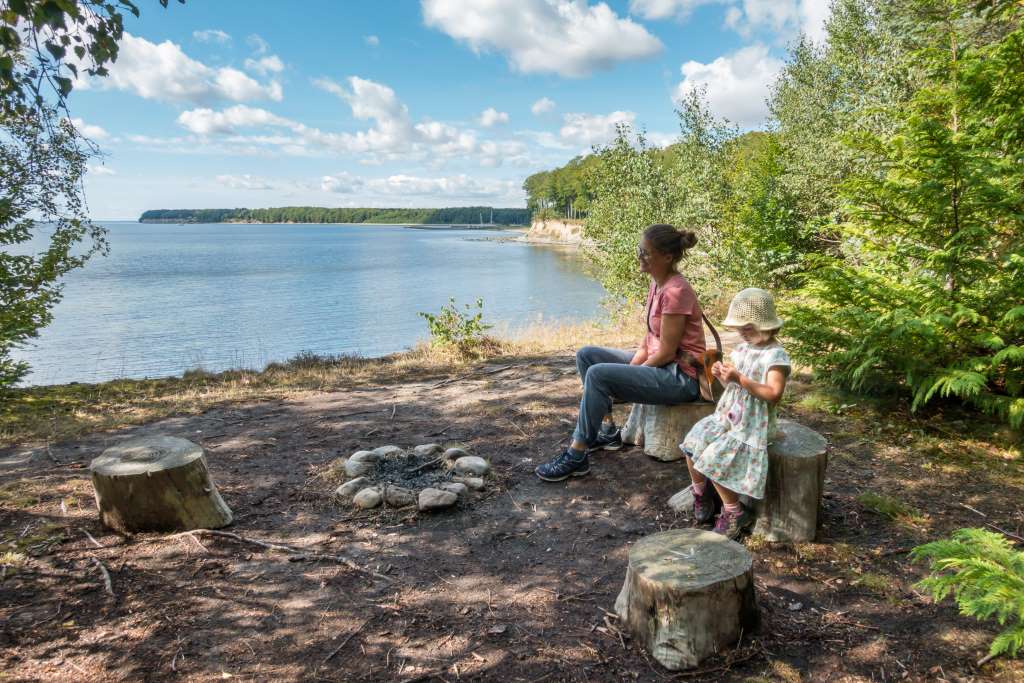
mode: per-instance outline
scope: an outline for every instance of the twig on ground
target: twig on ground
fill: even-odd
[[[87,530],[83,529],[83,532],[90,542],[98,548],[103,548],[105,547],[96,540]]]
[[[445,459],[443,455],[428,462],[406,471],[409,474],[414,474],[424,469],[426,469],[439,463]]]
[[[1006,536],[1010,538],[1019,542],[1024,542],[1024,537],[1007,531],[998,526],[990,522],[985,524],[986,525]]]
[[[979,667],[983,666],[994,658],[1000,656],[997,654],[992,654],[990,653],[977,661],[976,665]]]
[[[97,565],[102,575],[104,583],[105,591],[113,597],[116,597],[113,590],[111,577],[105,565],[97,557],[91,557],[93,563]]]
[[[370,620],[365,620],[360,626],[355,629],[333,650],[323,659],[319,666],[321,667],[327,664],[327,662],[340,652],[356,634],[360,633],[362,630]]]
[[[440,436],[457,425],[453,424],[446,427],[439,431],[433,432],[427,435],[430,436]]]
[[[960,502],[959,505],[983,517],[988,518],[986,514],[970,506]]]
[[[389,420],[394,420],[397,410],[397,403],[395,403],[394,405],[393,403],[391,414]]]
[[[369,414],[373,414],[381,412],[381,409],[375,409],[373,410],[357,411],[357,412],[335,415],[321,417],[313,422],[317,423],[325,421]]]
[[[432,388],[436,388],[455,382],[477,376],[485,376],[495,374],[517,367],[523,366],[514,364],[492,369],[482,372],[472,372],[459,376],[446,379],[433,385]]]
[[[266,542],[241,536],[234,533],[208,529],[197,529],[195,530],[170,535],[166,538],[176,538],[184,535],[195,534],[203,534],[228,538],[265,548],[269,550],[275,550],[312,559],[333,561],[344,565],[355,571],[372,576],[378,579],[391,583],[393,579],[384,575],[361,566],[350,559],[343,556],[320,553],[315,551],[307,551],[287,545]]]

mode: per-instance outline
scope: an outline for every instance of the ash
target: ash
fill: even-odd
[[[420,457],[410,452],[402,457],[385,458],[377,462],[375,471],[370,475],[375,484],[387,484],[415,490],[435,486],[452,481],[453,472],[444,459],[437,460],[438,456]],[[436,460],[436,462],[416,472],[409,471]]]

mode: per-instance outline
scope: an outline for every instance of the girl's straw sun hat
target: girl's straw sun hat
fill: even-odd
[[[783,321],[777,316],[774,301],[771,293],[763,289],[755,288],[748,288],[741,291],[735,296],[730,304],[727,316],[723,322],[723,326],[737,328],[750,324],[760,331],[776,330],[782,327]]]

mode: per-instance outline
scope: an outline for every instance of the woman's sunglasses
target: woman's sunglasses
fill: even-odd
[[[638,259],[645,261],[649,260],[651,253],[643,248],[638,246],[636,252]]]

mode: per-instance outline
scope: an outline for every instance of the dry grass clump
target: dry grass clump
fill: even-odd
[[[309,392],[335,391],[363,385],[438,379],[463,372],[474,364],[526,355],[567,352],[585,344],[634,345],[640,336],[610,325],[591,324],[538,324],[516,331],[514,338],[487,338],[470,352],[421,344],[408,351],[377,358],[341,355],[323,356],[304,352],[285,362],[272,363],[261,371],[242,369],[214,373],[199,369],[187,371],[182,376],[143,380],[125,379],[93,384],[70,384],[11,389],[0,404],[0,447],[30,442],[50,443],[75,438],[87,433],[149,422],[173,415],[198,414],[214,406],[233,402],[286,398]]]

